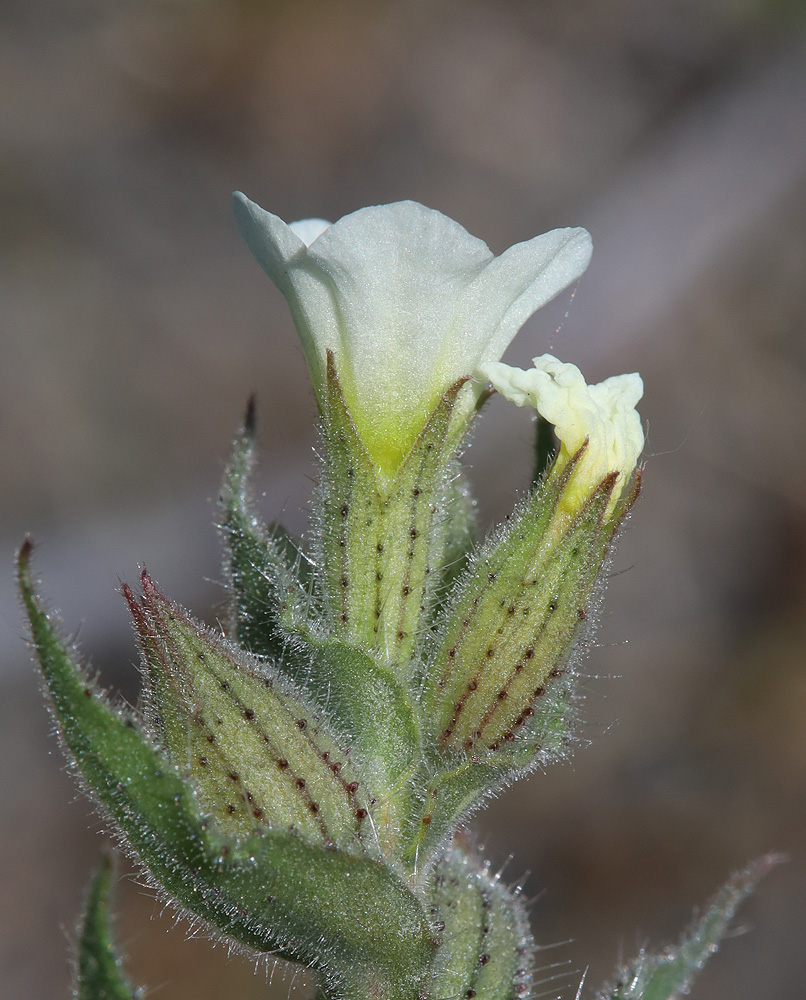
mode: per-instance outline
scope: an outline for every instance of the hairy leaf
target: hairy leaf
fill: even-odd
[[[386,665],[352,646],[338,641],[309,639],[304,647],[297,647],[296,654],[310,657],[313,678],[324,691],[326,713],[350,738],[353,762],[360,770],[365,786],[362,803],[368,812],[368,820],[380,851],[386,858],[397,858],[401,855],[400,833],[414,796],[412,781],[422,757],[419,722],[410,693]],[[366,838],[369,834],[365,824],[361,834]]]
[[[688,993],[697,974],[718,948],[740,904],[754,889],[758,882],[782,859],[774,854],[759,859],[733,875],[726,884],[711,900],[705,911],[679,943],[655,954],[642,951],[634,961],[621,970],[615,983],[606,987],[597,994],[597,1000],[671,1000]]]

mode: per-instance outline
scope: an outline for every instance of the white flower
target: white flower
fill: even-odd
[[[614,376],[598,384],[588,385],[578,368],[547,354],[533,359],[534,368],[526,371],[497,362],[481,364],[477,372],[506,398],[520,406],[531,405],[554,427],[561,446],[551,473],[558,473],[587,440],[587,448],[573,476],[573,489],[582,498],[613,472],[619,473],[611,501],[611,510],[633,472],[644,443],[642,423],[635,407],[643,394],[643,382],[637,373]]]
[[[497,361],[524,321],[583,273],[592,252],[589,235],[582,229],[559,229],[512,247],[498,257],[456,222],[413,201],[364,208],[329,226],[324,220],[307,220],[289,225],[236,192],[233,205],[237,224],[251,251],[288,301],[320,403],[323,397],[327,351],[332,352],[347,404],[368,451],[379,466],[391,471],[403,460],[443,393],[460,379],[471,378],[481,362]],[[461,392],[455,419],[467,422],[482,388],[471,382]]]

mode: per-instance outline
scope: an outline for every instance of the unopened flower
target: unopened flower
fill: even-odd
[[[449,754],[464,750],[473,762],[486,751],[513,761],[513,766],[530,766],[552,743],[546,736],[561,734],[573,680],[573,667],[583,638],[591,633],[591,603],[616,530],[637,496],[641,477],[633,474],[643,443],[643,431],[635,406],[644,391],[638,374],[621,375],[589,387],[577,368],[546,355],[534,359],[535,368],[527,372],[499,363],[483,364],[477,373],[516,405],[533,405],[554,427],[561,446],[544,482],[525,499],[499,534],[492,536],[478,552],[445,617],[425,698],[425,712],[439,730],[439,743]]]
[[[444,393],[463,378],[470,379],[480,364],[498,360],[520,327],[533,313],[579,277],[588,265],[591,249],[589,233],[581,229],[559,229],[512,247],[498,257],[457,223],[438,212],[411,201],[360,209],[332,225],[317,219],[288,224],[236,192],[233,206],[238,227],[255,257],[288,301],[321,406],[323,400],[328,352],[332,354],[347,406],[369,454],[381,469],[392,472],[406,456]],[[453,417],[462,427],[469,420],[482,387],[469,381],[458,398]]]
[[[565,498],[565,510],[579,505],[608,476],[614,473],[618,476],[611,497],[611,509],[619,499],[634,470],[644,443],[644,435],[640,417],[635,408],[643,393],[643,381],[637,373],[613,376],[597,384],[588,385],[577,367],[546,354],[533,359],[534,369],[524,370],[498,362],[481,364],[479,374],[507,399],[519,406],[532,405],[553,427],[561,445],[550,474],[557,475],[584,445],[584,452],[574,469]]]

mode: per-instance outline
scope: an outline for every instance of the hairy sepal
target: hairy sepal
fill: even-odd
[[[571,741],[576,666],[593,633],[594,604],[601,591],[602,572],[614,534],[637,496],[639,479],[611,513],[607,513],[615,477],[607,477],[591,495],[573,520],[557,514],[578,455],[560,476],[544,481],[481,548],[455,587],[423,669],[421,705],[425,745],[431,747],[415,785],[421,792],[408,826],[406,855],[428,865],[455,828],[488,798],[519,777],[566,754]]]
[[[328,364],[326,397],[322,418],[325,452],[317,515],[326,602],[335,636],[360,647],[379,650],[402,680],[411,676],[411,664],[428,610],[435,602],[440,572],[463,544],[456,536],[468,533],[469,524],[452,487],[452,461],[458,442],[451,419],[462,380],[447,391],[427,421],[407,456],[391,473],[375,465],[349,413],[331,357]]]
[[[717,950],[743,900],[752,893],[760,880],[776,865],[785,859],[773,854],[759,859],[733,875],[711,900],[704,911],[677,945],[669,946],[659,953],[643,951],[629,964],[620,970],[615,982],[603,988],[596,996],[596,1000],[673,1000],[688,993],[694,980],[707,961]]]
[[[542,700],[529,727],[524,727],[513,740],[494,750],[478,747],[471,751],[429,751],[411,785],[416,793],[410,800],[411,806],[404,832],[403,858],[416,869],[427,872],[441,854],[454,832],[488,801],[513,782],[536,768],[555,762],[567,754],[571,739],[569,731],[574,712],[572,699],[573,677],[568,673],[554,685],[551,694]]]
[[[191,777],[220,829],[243,835],[268,827],[293,830],[311,843],[362,853],[361,827],[366,814],[361,800],[365,793],[361,773],[351,760],[350,748],[339,741],[324,715],[305,699],[302,692],[275,670],[271,662],[251,657],[211,629],[194,620],[185,610],[165,598],[144,570],[140,600],[124,585],[142,651],[147,689],[148,718],[174,763]]]
[[[423,758],[419,718],[410,692],[381,658],[334,639],[309,636],[304,641],[298,637],[294,640],[292,654],[299,662],[309,662],[311,681],[307,689],[318,701],[347,746],[351,746],[351,761],[360,768],[363,792],[361,801],[368,815],[362,830],[363,843],[371,834],[379,851],[390,861],[397,861],[402,854],[401,833],[416,800],[414,779]]]
[[[534,947],[524,907],[517,890],[511,890],[479,860],[457,844],[453,844],[435,867],[431,883],[432,913],[441,942],[437,955],[431,995],[437,998],[455,997],[482,1000],[509,1000],[527,995],[531,985]]]
[[[224,835],[203,813],[190,785],[167,758],[158,751],[130,712],[110,707],[96,687],[73,660],[69,649],[57,634],[34,592],[30,572],[30,543],[25,542],[18,559],[19,584],[37,658],[49,693],[51,710],[63,748],[86,788],[118,831],[126,847],[148,870],[155,886],[182,911],[200,918],[228,940],[257,953],[268,953],[318,969],[331,996],[347,991],[349,983],[371,983],[375,996],[393,998],[418,996],[423,990],[433,956],[433,943],[422,905],[388,868],[368,858],[310,844],[290,831],[272,830],[241,838]]]
[[[112,938],[109,908],[113,867],[111,858],[105,857],[92,879],[78,933],[73,995],[78,1000],[140,1000],[144,995],[143,991],[132,987],[122,969],[122,964]]]
[[[471,492],[470,487],[458,461],[453,461],[448,468],[449,485],[442,524],[443,541],[441,558],[436,559],[433,572],[434,598],[427,606],[420,625],[421,634],[425,636],[435,626],[455,583],[465,571],[477,541],[477,519],[476,502]]]
[[[457,587],[452,604],[444,619],[424,683],[423,704],[427,717],[433,720],[433,740],[447,751],[496,750],[516,741],[521,732],[542,739],[536,720],[538,706],[568,669],[581,638],[590,634],[590,606],[612,537],[622,515],[607,516],[616,474],[604,478],[571,520],[560,513],[564,490],[575,464],[570,462],[563,475],[540,485],[481,550]]]
[[[318,609],[315,579],[312,566],[299,545],[278,525],[266,526],[253,511],[249,496],[249,478],[254,462],[255,440],[254,400],[250,400],[244,425],[234,441],[219,500],[220,521],[219,527],[224,549],[224,578],[230,597],[229,633],[243,648],[257,655],[282,659],[285,650],[287,633],[303,626]],[[292,662],[288,672],[293,676]]]

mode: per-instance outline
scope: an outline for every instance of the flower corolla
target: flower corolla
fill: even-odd
[[[572,477],[574,493],[581,499],[612,473],[618,474],[610,505],[615,504],[633,473],[644,443],[644,435],[640,417],[635,408],[643,393],[643,381],[638,373],[613,376],[600,383],[588,385],[578,367],[546,354],[533,359],[534,369],[524,370],[498,362],[481,364],[477,373],[507,399],[519,406],[531,405],[554,427],[560,446],[551,474],[559,474],[569,460],[585,445],[585,450]]]
[[[238,193],[234,194],[234,212],[239,229],[260,265],[287,299],[297,329],[319,402],[323,403],[328,353],[332,355],[344,398],[357,429],[371,457],[380,468],[392,472],[407,455],[443,394],[462,379],[471,379],[480,364],[498,360],[518,330],[532,314],[580,276],[590,260],[591,239],[584,229],[559,229],[515,245],[498,257],[457,223],[438,212],[411,201],[360,209],[331,225],[320,218],[287,224]],[[470,418],[482,389],[470,380],[461,390],[453,413],[460,430]]]

